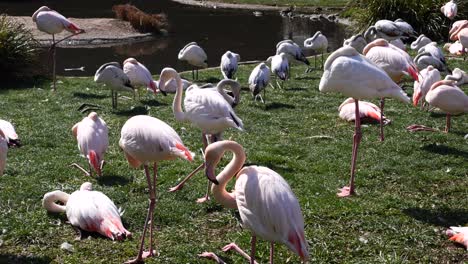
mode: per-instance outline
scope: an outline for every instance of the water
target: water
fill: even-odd
[[[153,74],[159,73],[163,67],[173,67],[179,71],[191,69],[186,64],[177,60],[177,53],[189,42],[195,41],[202,47],[208,55],[208,66],[218,66],[222,55],[228,49],[241,55],[241,60],[263,60],[274,54],[276,43],[281,40],[292,37],[294,41],[302,46],[303,41],[319,30],[327,36],[329,41],[329,50],[334,50],[341,46],[345,35],[344,26],[332,23],[313,21],[308,18],[296,18],[292,19],[281,17],[278,12],[266,13],[260,17],[253,16],[252,11],[196,8],[184,6],[167,0],[150,1],[138,0],[131,3],[149,14],[163,12],[168,15],[170,26],[169,36],[149,41],[137,43],[98,48],[58,48],[57,53],[57,72],[61,75],[87,76],[93,75],[98,67],[104,63],[112,61],[122,62],[129,57],[134,57],[147,66]],[[31,16],[35,10],[42,5],[46,5],[69,17],[89,18],[96,17],[115,17],[111,9],[113,5],[128,2],[115,0],[93,0],[67,1],[66,6],[63,1],[56,0],[24,1],[0,1],[0,10],[11,15],[20,15]],[[64,71],[65,68],[77,68],[85,66],[85,71]],[[305,51],[306,55],[311,55],[311,52]],[[47,56],[43,54],[45,63]]]

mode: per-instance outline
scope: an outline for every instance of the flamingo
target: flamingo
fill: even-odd
[[[410,48],[413,50],[418,50],[423,47],[432,42],[432,40],[423,34],[421,34],[416,40],[411,43]]]
[[[381,118],[384,118],[384,123],[388,123],[391,121],[382,115],[379,107],[372,103],[364,101],[359,101],[359,115],[361,122],[367,119],[374,121],[380,122]],[[355,121],[356,116],[355,109],[355,99],[351,97],[345,100],[338,108],[340,118],[349,122],[351,121]]]
[[[232,79],[238,68],[238,63],[240,60],[240,55],[232,52],[228,51],[222,55],[221,59],[221,63],[220,65],[221,71],[225,79]]]
[[[52,35],[52,44],[50,49],[52,53],[53,61],[53,91],[57,90],[56,89],[56,45],[61,42],[72,37],[85,32],[84,30],[80,28],[62,15],[46,6],[42,6],[37,10],[34,13],[32,17],[33,22],[35,22],[38,30]],[[71,32],[72,34],[58,41],[55,41],[55,35],[63,31],[64,30]]]
[[[468,20],[460,20],[453,22],[453,23],[451,27],[449,32],[449,36],[454,32],[460,29],[461,27],[462,29],[462,25],[466,25],[465,24]]]
[[[446,60],[442,50],[438,47],[436,42],[431,42],[418,50],[418,54],[424,53],[426,52],[430,53],[432,57],[436,58],[441,61],[445,66],[446,64]]]
[[[210,89],[214,91],[217,91],[228,103],[233,108],[234,108],[240,103],[240,99],[241,87],[240,83],[234,80],[228,79],[222,79],[215,87],[213,84],[209,83],[202,86],[200,86],[200,88],[205,89]],[[227,85],[230,89],[230,91],[227,91],[224,89]]]
[[[281,79],[284,86],[284,81],[288,80],[289,74],[289,64],[286,53],[281,53],[281,54],[273,56],[271,62],[271,70],[275,75],[275,77],[277,77]],[[281,87],[278,82],[277,80],[276,82],[279,88],[280,87]]]
[[[419,54],[414,58],[415,65],[416,64],[418,69],[423,69],[429,67],[427,66],[432,66],[442,72],[448,71],[446,64],[437,57],[435,57],[429,52],[423,52]]]
[[[418,71],[410,56],[405,52],[389,43],[384,39],[376,39],[365,47],[362,54],[364,55],[378,66],[382,68],[395,83],[400,82],[404,74],[409,75],[416,80],[418,80]],[[381,118],[380,129],[380,140],[383,141],[384,139],[383,122],[383,118]],[[381,98],[380,105],[381,113],[383,116],[384,106],[384,98]]]
[[[5,139],[6,139],[8,143],[8,147],[19,147],[21,146],[21,142],[17,134],[13,125],[9,122],[5,120],[1,120],[0,118],[0,128],[3,132],[5,135]]]
[[[441,12],[448,18],[451,20],[455,19],[454,18],[457,14],[457,4],[453,1],[455,0],[450,0],[450,1],[445,4],[445,5],[440,8]]]
[[[112,101],[112,107],[116,109],[117,103],[117,91],[125,91],[135,93],[135,88],[131,84],[131,82],[127,75],[124,73],[118,62],[108,62],[110,63],[103,64],[96,72],[94,77],[94,81],[98,83],[103,83],[108,86],[111,91]]]
[[[264,93],[264,98],[265,96],[265,89],[269,83],[270,79],[270,70],[266,64],[262,62],[253,69],[249,77],[248,82],[250,90],[252,93],[254,100],[255,101],[258,95],[264,104],[264,100],[260,94],[260,93],[263,89]]]
[[[458,68],[455,68],[452,72],[452,74],[445,77],[445,80],[452,80],[456,81],[455,85],[460,86],[468,83],[468,74],[464,71]]]
[[[0,176],[3,175],[4,170],[6,165],[7,154],[8,150],[8,138],[5,134],[1,128],[0,130]]]
[[[414,81],[413,103],[414,106],[417,106],[420,99],[425,97],[431,86],[436,82],[441,80],[441,76],[439,71],[431,65],[426,68],[420,71],[419,74],[419,81]],[[423,107],[423,103],[422,102],[421,107],[422,108]]]
[[[468,49],[468,21],[466,21],[462,23],[450,34],[450,40],[456,41],[454,40],[459,40],[462,47],[463,48],[459,51],[463,54],[467,54],[466,53]]]
[[[452,43],[447,43],[442,47],[446,50],[451,54],[454,55],[459,56],[464,54],[462,53],[464,49],[460,42],[460,41],[457,40],[456,42]]]
[[[367,42],[371,42],[376,39],[381,38],[385,39],[385,40],[389,41],[397,39],[404,37],[404,33],[402,29],[395,22],[388,20],[379,20],[372,26],[367,29],[364,34],[364,38],[365,38]]]
[[[87,158],[90,167],[89,172],[76,163],[71,164],[83,172],[88,176],[92,176],[92,170],[93,168],[100,177],[102,174],[102,169],[104,165],[104,155],[109,145],[108,132],[108,127],[104,120],[99,117],[96,112],[92,112],[81,121],[75,124],[72,129],[73,134],[78,142],[78,147],[81,155]]]
[[[394,22],[397,27],[401,30],[405,38],[412,37],[416,37],[415,32],[412,26],[401,18],[399,18],[394,21]]]
[[[176,93],[177,87],[177,83],[175,79],[171,79],[167,81],[166,82],[164,86],[164,90],[161,90],[159,87],[159,80],[155,80],[154,82],[157,88],[158,89],[163,93]],[[181,79],[184,92],[189,86],[193,85],[191,84],[193,83],[185,79]]]
[[[221,94],[225,93],[223,89],[224,84],[234,81],[226,79],[219,84],[216,90],[212,89],[202,89],[196,85],[193,85],[187,89],[184,101],[185,113],[182,109],[182,88],[181,79],[178,73],[173,68],[164,68],[160,75],[160,84],[166,83],[166,80],[173,78],[177,81],[178,86],[173,103],[173,111],[176,120],[182,122],[187,121],[201,129],[202,133],[203,149],[205,149],[209,142],[207,142],[207,135],[211,136],[211,142],[215,142],[222,138],[222,133],[230,127],[243,131],[243,125],[242,121],[235,113],[231,106]],[[181,190],[187,180],[204,167],[204,162],[177,185],[168,190],[172,192]],[[209,189],[210,183],[208,183],[208,189],[205,196],[197,200],[199,204],[209,199]]]
[[[193,154],[183,145],[182,141],[174,129],[162,121],[156,118],[144,115],[139,115],[133,117],[126,121],[121,131],[121,136],[119,141],[119,145],[122,149],[129,164],[132,168],[137,168],[143,165],[149,190],[150,199],[148,213],[145,222],[138,254],[136,258],[126,263],[142,263],[144,259],[155,255],[153,248],[153,213],[156,201],[156,194],[155,194],[157,175],[157,162],[164,160],[172,160],[178,157],[191,161],[193,160]],[[149,251],[143,252],[144,243],[148,224],[150,220],[150,242]],[[154,163],[152,180],[150,175],[149,168],[150,163]]]
[[[228,244],[222,251],[235,250],[249,260],[251,264],[255,263],[255,248],[257,236],[270,242],[270,263],[273,264],[274,243],[278,242],[284,244],[304,261],[308,260],[309,254],[304,232],[304,221],[299,203],[287,182],[276,172],[266,167],[258,166],[243,167],[246,157],[242,146],[234,141],[219,141],[208,146],[205,153],[206,167],[205,171],[208,178],[214,177],[216,167],[226,151],[232,151],[233,159],[216,178],[219,184],[212,187],[213,196],[217,202],[228,208],[238,209],[244,226],[252,232],[251,249],[250,257],[234,243]],[[235,189],[230,193],[226,191],[226,184],[235,176],[236,178]]]
[[[314,35],[313,37],[309,38],[304,41],[304,46],[306,49],[310,49],[314,51],[315,52],[319,52],[321,53],[322,61],[322,70],[324,61],[323,57],[323,53],[327,51],[328,43],[327,37],[320,32],[322,31],[317,31]],[[317,67],[316,64],[317,59],[315,55],[315,68]]]
[[[347,96],[355,99],[355,114],[360,113],[359,106],[359,99],[391,97],[398,99],[406,103],[410,103],[410,100],[397,84],[380,68],[371,61],[359,53],[352,47],[342,47],[330,55],[325,63],[324,72],[320,80],[319,89],[322,92],[339,92]],[[350,185],[341,189],[337,196],[344,197],[355,194],[354,180],[355,172],[355,167],[358,147],[362,136],[360,125],[360,118],[355,117],[355,131],[353,144]]]
[[[395,39],[397,40],[393,40],[389,42],[391,44],[400,49],[404,51],[406,51],[406,46],[401,39]]]
[[[362,34],[357,34],[348,39],[344,40],[343,47],[346,46],[350,46],[357,50],[359,53],[363,53],[362,52],[367,43],[366,39],[364,38]]]
[[[447,229],[446,233],[449,237],[450,240],[458,243],[461,244],[468,250],[468,227],[457,227],[453,226],[448,230]]]
[[[431,105],[440,109],[446,113],[446,127],[444,132],[447,133],[449,132],[451,124],[450,123],[451,115],[459,114],[468,112],[468,96],[460,88],[455,85],[455,81],[449,80],[442,80],[433,84],[427,94],[425,98],[427,102]],[[434,129],[430,128],[420,125],[412,125],[407,128],[410,132],[421,131],[435,131]]]
[[[192,43],[189,43],[180,50],[178,55],[178,59],[182,61],[186,61],[189,64],[195,67],[200,68],[206,68],[208,67],[207,60],[207,56],[204,50],[195,42],[190,42]],[[195,74],[195,68],[193,68],[192,71],[192,79],[194,80],[198,80],[198,69],[196,69],[196,77]]]
[[[289,39],[278,42],[276,46],[276,55],[278,55],[282,53],[286,53],[288,57],[288,59],[291,63],[294,60],[302,62],[308,66],[310,65],[310,63],[303,53],[301,48],[296,43],[291,40],[290,41]],[[291,76],[291,74],[288,75]]]
[[[130,80],[131,85],[135,88],[141,86],[145,86],[150,89],[155,95],[157,92],[157,88],[155,84],[151,74],[148,69],[134,58],[129,58],[124,61],[123,66],[123,70]],[[160,91],[164,94],[166,92]]]
[[[97,232],[104,236],[114,240],[122,240],[126,237],[131,237],[131,233],[123,227],[120,210],[115,205],[106,195],[101,192],[92,190],[92,183],[86,182],[81,185],[80,189],[70,194],[58,190],[46,193],[43,198],[42,205],[47,211],[55,213],[66,213],[68,220],[71,224],[79,233],[79,239],[83,238],[82,231]],[[58,201],[65,205],[60,205],[56,203]]]

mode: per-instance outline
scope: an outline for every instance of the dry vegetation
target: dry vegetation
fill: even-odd
[[[117,18],[125,21],[129,21],[133,27],[140,32],[149,33],[160,33],[168,28],[168,22],[167,17],[164,13],[156,14],[148,14],[142,11],[134,6],[129,4],[123,5],[115,5],[111,8],[115,14]]]

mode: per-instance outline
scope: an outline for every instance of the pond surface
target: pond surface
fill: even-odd
[[[329,41],[329,50],[334,50],[341,46],[345,35],[344,26],[326,21],[314,21],[308,18],[299,17],[290,19],[280,16],[278,12],[266,13],[262,16],[256,18],[251,11],[197,8],[182,5],[166,0],[153,1],[149,0],[135,0],[130,2],[147,13],[167,13],[170,25],[170,31],[168,36],[155,39],[150,41],[99,48],[58,48],[57,53],[57,71],[59,75],[92,76],[98,67],[104,63],[112,61],[122,62],[129,57],[134,57],[147,66],[153,74],[159,73],[162,68],[170,66],[180,71],[191,69],[188,65],[177,60],[177,53],[189,42],[196,41],[208,53],[208,66],[218,66],[223,53],[228,50],[239,53],[242,61],[253,60],[264,60],[275,53],[275,46],[278,41],[292,37],[294,41],[302,46],[303,41],[319,30],[327,36]],[[86,0],[72,1],[54,0],[37,0],[33,1],[21,0],[17,1],[0,1],[0,10],[10,15],[17,15],[30,16],[42,5],[46,5],[58,11],[68,17],[90,18],[97,17],[115,17],[111,9],[113,5],[128,2],[115,0]],[[85,66],[85,71],[64,71],[65,68],[76,68]],[[306,55],[311,55],[311,52],[305,51]],[[48,56],[44,55],[45,61]]]

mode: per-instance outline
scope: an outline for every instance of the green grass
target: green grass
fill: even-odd
[[[283,6],[287,7],[291,6],[302,7],[344,7],[348,2],[348,0],[338,0],[334,1],[330,0],[213,0],[216,2],[230,3],[239,4],[255,4],[275,6]]]
[[[278,172],[288,181],[300,202],[306,222],[306,236],[309,242],[312,263],[462,263],[468,261],[466,251],[450,242],[443,232],[450,225],[468,225],[467,193],[468,143],[463,137],[468,133],[468,115],[453,117],[452,133],[408,133],[404,127],[414,123],[443,128],[445,121],[444,115],[426,112],[393,100],[386,100],[386,114],[393,122],[385,128],[386,142],[378,142],[378,125],[364,126],[357,168],[357,196],[347,199],[338,199],[335,194],[337,189],[347,183],[349,178],[353,125],[338,118],[337,108],[345,98],[338,94],[322,94],[317,90],[321,71],[304,74],[304,67],[294,67],[292,79],[284,90],[268,88],[265,105],[252,100],[247,90],[243,91],[242,102],[235,110],[244,121],[246,132],[228,130],[224,136],[237,141],[246,148],[247,163],[267,166]],[[120,130],[126,120],[135,114],[147,114],[160,118],[173,127],[191,150],[198,153],[201,146],[199,130],[189,124],[176,123],[171,110],[172,96],[151,98],[144,95],[141,102],[119,99],[118,110],[112,110],[109,92],[93,82],[91,78],[59,78],[58,92],[50,92],[50,82],[39,82],[26,88],[1,89],[0,109],[2,118],[13,121],[24,144],[21,148],[9,150],[7,167],[0,183],[0,263],[121,263],[136,255],[148,203],[148,193],[143,171],[130,169],[118,145]],[[250,232],[241,228],[235,210],[224,209],[213,201],[200,205],[194,202],[205,191],[206,178],[200,173],[179,193],[167,193],[168,189],[198,165],[201,159],[199,154],[194,163],[178,160],[161,162],[157,189],[158,203],[155,213],[156,233],[159,255],[146,263],[209,263],[196,257],[205,250],[217,252],[227,263],[245,263],[235,253],[222,253],[220,248],[233,240],[245,249],[249,248]],[[76,234],[63,215],[48,214],[41,206],[41,198],[47,192],[58,189],[71,193],[86,181],[92,181],[95,189],[104,192],[120,207],[125,208],[124,224],[134,235],[133,239],[117,243],[99,236],[74,242]],[[71,133],[71,127],[84,116],[75,109],[83,102],[99,104],[104,108],[99,112],[110,128],[110,146],[106,155],[107,164],[102,178],[92,179],[67,165],[73,162],[86,163],[79,155],[76,142]],[[277,246],[276,263],[299,263],[299,259],[283,246]],[[260,241],[257,256],[260,263],[268,263],[268,243]],[[215,81],[221,76],[218,70],[200,71],[201,80]],[[252,66],[241,66],[238,78],[245,87]],[[64,241],[73,244],[75,250],[72,254],[58,248]],[[467,68],[467,62],[450,60],[451,67]]]

